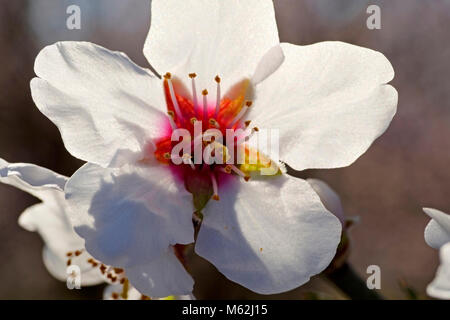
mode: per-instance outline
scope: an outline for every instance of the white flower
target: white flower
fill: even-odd
[[[440,257],[441,263],[437,271],[435,279],[427,286],[427,292],[430,296],[441,299],[450,299],[450,215],[438,210],[430,208],[423,208],[424,212],[432,219],[425,228],[425,240],[429,246],[436,249],[440,249]]]
[[[440,248],[440,261],[441,263],[436,273],[436,277],[434,279],[427,287],[427,294],[432,297],[443,299],[450,300],[450,242],[449,242]]]
[[[104,295],[112,298],[114,290],[122,293],[125,282],[128,294],[127,298],[131,300],[146,298],[127,282],[124,270],[107,266],[94,259],[85,251],[84,240],[75,233],[69,220],[67,203],[64,197],[63,189],[68,178],[36,165],[21,163],[11,164],[0,158],[0,182],[16,187],[40,199],[40,203],[32,206],[24,211],[19,218],[19,223],[25,230],[38,232],[44,241],[43,256],[44,263],[51,275],[60,280],[66,282],[69,276],[73,278],[80,276],[82,286],[94,285],[106,282],[110,283],[105,290]],[[77,265],[80,269],[81,275],[68,274],[68,265]],[[182,300],[193,297],[192,295],[178,296],[164,298],[171,300]]]
[[[50,274],[59,280],[66,282],[68,277],[67,266],[69,260],[73,260],[81,270],[81,286],[100,284],[105,281],[98,269],[92,268],[91,264],[86,261],[92,257],[84,251],[84,240],[74,232],[67,214],[67,205],[63,191],[67,178],[49,170],[32,164],[20,163],[11,164],[0,158],[0,182],[11,185],[31,194],[43,201],[26,209],[19,217],[19,223],[25,230],[38,232],[45,243],[43,250],[43,261]]]
[[[395,75],[388,60],[378,52],[339,42],[327,42],[306,46],[279,43],[272,0],[227,1],[175,0],[153,0],[151,26],[143,52],[154,68],[166,77],[161,81],[149,71],[132,63],[126,55],[108,50],[90,43],[63,42],[44,48],[36,58],[35,71],[38,77],[31,81],[32,96],[39,109],[59,127],[66,147],[74,156],[89,162],[74,174],[66,186],[66,196],[73,212],[71,219],[77,233],[85,239],[88,252],[105,263],[125,268],[131,282],[139,291],[152,296],[180,295],[191,293],[193,281],[172,253],[170,245],[194,243],[193,211],[203,216],[195,247],[196,253],[209,260],[228,278],[254,291],[265,294],[281,292],[295,288],[326,268],[334,256],[342,232],[339,220],[324,207],[315,192],[306,181],[282,174],[246,180],[255,173],[251,166],[223,165],[193,165],[188,153],[184,163],[176,167],[171,160],[171,133],[176,127],[192,130],[193,124],[201,122],[204,128],[213,127],[223,130],[229,127],[246,129],[250,121],[259,128],[280,129],[280,158],[298,169],[317,168],[334,168],[348,165],[355,161],[387,127],[396,111],[397,93],[388,83]],[[161,279],[162,286],[155,285],[155,279]],[[251,146],[257,136],[254,128]]]

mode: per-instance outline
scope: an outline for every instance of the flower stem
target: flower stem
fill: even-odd
[[[341,266],[326,275],[328,279],[332,282],[344,293],[352,300],[381,300],[385,299],[375,290],[368,289],[366,283],[353,269],[347,262]]]

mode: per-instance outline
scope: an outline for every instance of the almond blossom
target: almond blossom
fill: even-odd
[[[88,162],[71,177],[65,188],[72,223],[78,235],[85,239],[87,252],[105,263],[126,269],[131,284],[142,293],[157,297],[167,295],[154,281],[159,278],[171,295],[183,295],[192,292],[193,280],[181,262],[174,257],[172,248],[195,242],[195,252],[212,263],[228,278],[258,293],[267,294],[282,292],[298,287],[326,268],[335,254],[341,235],[341,223],[324,206],[308,182],[287,175],[281,163],[267,149],[258,149],[259,128],[279,131],[279,159],[299,170],[311,168],[335,168],[350,165],[385,131],[396,111],[397,93],[388,83],[395,76],[392,67],[382,53],[340,42],[326,42],[305,46],[279,42],[272,0],[225,1],[175,0],[153,0],[151,8],[151,27],[144,46],[144,55],[162,78],[135,64],[125,55],[88,42],[60,42],[43,49],[36,58],[35,69],[37,77],[31,81],[32,96],[39,110],[58,126],[67,149],[73,156]],[[209,156],[226,155],[226,163],[210,163],[202,158],[198,164],[192,153],[174,153],[173,134],[181,129],[191,134],[199,123],[203,129],[199,138],[188,141],[193,148],[200,148],[201,154],[213,146]],[[205,138],[211,128],[226,136],[226,129],[241,130],[243,135],[220,142]],[[231,155],[239,150],[245,161],[253,157],[257,162],[238,163]],[[269,166],[275,169],[273,175],[266,176],[259,173]]]
[[[104,299],[139,300],[151,299],[137,291],[129,282],[126,276],[125,270],[105,265],[88,254],[84,247],[84,240],[76,234],[69,220],[67,203],[65,199],[63,190],[68,178],[42,167],[31,164],[21,163],[9,163],[0,158],[0,182],[16,187],[38,198],[41,202],[26,209],[19,217],[19,225],[29,231],[38,232],[44,241],[43,256],[43,262],[50,274],[60,281],[73,281],[79,276],[81,287],[106,283],[110,284],[105,288]],[[184,296],[170,296],[163,298],[169,300],[179,300],[194,299],[193,294]],[[71,264],[78,267],[69,273]],[[75,274],[79,270],[81,274]]]
[[[68,275],[66,271],[71,259],[75,260],[81,272],[81,286],[100,284],[104,282],[100,270],[92,267],[88,260],[93,258],[84,250],[84,240],[74,232],[67,214],[67,206],[63,190],[68,178],[36,165],[24,163],[9,163],[0,158],[0,182],[16,187],[38,198],[42,201],[26,209],[20,216],[18,221],[20,226],[29,231],[38,232],[44,241],[43,254],[43,262],[50,274],[59,280],[66,282]]]
[[[432,282],[427,286],[427,293],[432,297],[450,300],[450,215],[438,210],[430,208],[423,208],[424,212],[432,219],[425,228],[425,241],[431,248],[440,249],[440,261],[441,263],[436,273],[436,276]]]

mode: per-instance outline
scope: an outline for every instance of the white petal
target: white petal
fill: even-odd
[[[252,81],[254,85],[256,85],[265,80],[269,76],[275,72],[284,60],[284,54],[282,49],[280,45],[277,45],[269,50],[263,57],[260,61],[257,67],[253,76],[252,77]]]
[[[317,195],[306,181],[286,176],[280,176],[267,181],[238,182],[220,193],[220,201],[210,201],[205,210],[204,219],[199,232],[195,249],[198,254],[211,262],[228,278],[258,293],[267,294],[283,292],[297,287],[307,282],[310,277],[321,272],[328,266],[335,254],[341,233],[341,224],[335,216],[325,209]]]
[[[57,279],[61,281],[66,282],[69,276],[68,271],[67,261],[64,257],[53,251],[46,246],[45,246],[43,250],[43,261],[45,266],[51,275]],[[81,273],[81,286],[86,286],[97,285],[105,282],[105,279],[100,272],[99,268],[94,268],[86,262],[91,256],[84,254],[71,264],[78,266]]]
[[[106,264],[118,267],[126,267],[144,264],[160,256],[170,245],[178,244],[185,244],[193,242],[193,234],[192,215],[193,211],[192,196],[185,189],[183,183],[175,180],[169,168],[162,165],[154,167],[136,167],[126,166],[114,169],[106,169],[93,164],[86,164],[74,174],[67,184],[66,189],[66,198],[69,203],[71,220],[76,232],[86,241],[86,249],[97,259]]]
[[[432,219],[428,224],[425,229],[425,240],[429,246],[438,249],[446,243],[450,241],[450,215],[438,210],[429,208],[423,208],[424,212]]]
[[[442,299],[450,300],[450,242],[441,247],[440,252],[440,257],[441,263],[437,271],[435,279],[428,285],[427,290],[428,295],[435,298]]]
[[[326,208],[338,218],[343,226],[345,222],[345,216],[340,197],[328,184],[321,180],[317,179],[307,179],[308,182],[314,190],[319,196],[322,202]]]
[[[75,233],[71,225],[67,215],[67,207],[65,203],[64,194],[61,190],[53,193],[53,199],[47,198],[45,202],[34,205],[26,209],[19,218],[19,225],[29,231],[37,231],[42,238],[45,244],[43,251],[43,258],[44,264],[52,276],[59,280],[63,281],[67,281],[67,253],[76,251],[84,248],[84,240]],[[77,257],[72,257],[72,264],[76,265],[80,268],[81,276],[81,284],[85,286],[98,284],[105,281],[98,268],[94,269],[86,261],[91,257],[85,252]]]
[[[56,191],[62,191],[68,178],[65,177],[45,168],[31,164],[23,163],[10,163],[0,158],[0,182],[16,187],[42,200],[49,195]]]
[[[63,192],[60,192],[59,197],[55,196],[52,204],[50,201],[34,205],[26,209],[19,218],[19,225],[29,231],[34,231],[38,232],[45,242],[52,250],[58,252],[63,259],[68,251],[82,249],[84,246],[84,241],[74,232],[67,215],[67,208],[61,203],[65,201]]]
[[[226,89],[245,77],[250,78],[254,73],[259,62],[269,49],[279,44],[278,34],[272,0],[229,0],[225,1],[217,0],[153,0],[151,10],[151,27],[145,43],[144,53],[151,65],[160,73],[172,72],[182,79],[189,80],[188,73],[196,72],[198,76],[198,87],[200,91],[205,88],[212,92],[215,85],[214,78],[218,74],[222,79],[222,85]]]
[[[297,46],[289,44],[281,44],[286,59],[277,71],[256,87],[256,101],[248,117],[259,129],[279,129],[280,159],[299,170],[310,168],[335,168],[349,165],[367,150],[374,140],[386,130],[396,111],[397,101],[397,91],[391,86],[386,84],[393,78],[394,72],[388,60],[379,52],[340,42],[324,42],[307,46]]]
[[[171,249],[170,249],[159,258],[147,264],[134,266],[126,269],[127,275],[130,281],[136,288],[140,292],[150,297],[161,298],[173,295],[186,295],[192,293],[194,281],[186,271],[183,266],[176,257]]]
[[[111,164],[121,154],[138,153],[150,137],[159,136],[163,130],[165,103],[162,84],[151,72],[136,65],[123,53],[110,51],[102,47],[86,42],[60,42],[43,49],[36,58],[35,71],[38,77],[31,80],[31,90],[33,99],[40,111],[58,126],[67,149],[72,155],[83,160],[106,166]]]

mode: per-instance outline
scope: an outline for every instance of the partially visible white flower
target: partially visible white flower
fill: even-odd
[[[450,215],[438,210],[430,208],[423,208],[424,212],[432,219],[425,228],[425,240],[429,246],[436,249],[440,249],[440,265],[438,269],[434,280],[427,286],[427,294],[434,298],[445,299],[450,299]]]
[[[61,281],[66,281],[68,277],[67,270],[68,265],[77,265],[80,269],[81,273],[80,277],[82,286],[94,285],[106,282],[112,284],[115,290],[119,288],[128,288],[130,299],[145,297],[129,284],[125,270],[105,265],[91,256],[85,249],[84,240],[75,233],[68,217],[68,209],[63,190],[68,178],[45,168],[30,164],[22,163],[11,164],[0,158],[0,182],[16,187],[40,199],[41,202],[26,209],[19,218],[19,223],[25,230],[38,232],[44,241],[43,256],[44,264],[52,276]],[[172,277],[176,272],[171,266],[173,262],[176,268],[179,264],[174,253],[175,248],[169,248],[167,255],[146,268],[153,271],[146,275],[148,281],[161,292],[167,292],[168,297],[171,291],[170,284],[177,281],[176,277],[171,279],[164,278],[165,269],[174,272],[168,274]],[[166,284],[170,285],[167,289],[163,288]]]
[[[434,279],[427,287],[427,294],[432,297],[443,299],[450,300],[450,242],[440,248],[440,266],[439,266]]]
[[[68,261],[72,260],[80,268],[82,286],[99,284],[105,281],[98,268],[93,268],[88,260],[92,258],[84,249],[84,240],[74,232],[67,215],[67,206],[63,189],[68,178],[36,165],[23,163],[9,163],[0,158],[0,182],[16,187],[38,198],[42,201],[26,209],[19,217],[19,225],[29,231],[38,232],[44,241],[43,256],[44,264],[52,276],[64,282],[68,278],[67,270]]]

